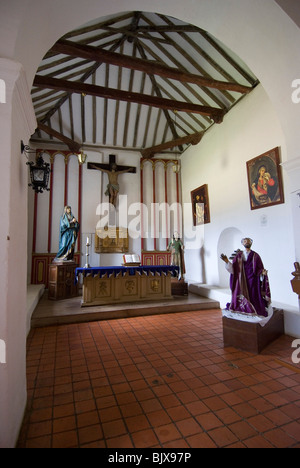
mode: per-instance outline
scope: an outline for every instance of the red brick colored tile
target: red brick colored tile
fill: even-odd
[[[225,408],[224,408],[215,412],[216,417],[222,421],[224,423],[222,424],[228,425],[234,422],[241,420],[241,416],[238,415],[234,410],[229,407]]]
[[[105,438],[110,438],[122,435],[127,433],[127,430],[123,421],[124,420],[119,419],[111,422],[107,422],[102,424],[103,431]]]
[[[214,413],[210,412],[209,413],[205,413],[196,417],[197,420],[201,426],[205,431],[209,431],[210,430],[218,427],[223,426],[223,423],[216,417]]]
[[[270,430],[274,428],[274,423],[264,415],[259,414],[248,419],[248,423],[259,432],[262,433]]]
[[[243,441],[243,444],[248,448],[273,448],[273,446],[262,436],[259,435],[254,437]]]
[[[30,424],[28,432],[27,437],[30,438],[38,437],[51,434],[52,428],[52,421],[50,420],[46,420],[48,421],[44,421]]]
[[[64,431],[75,430],[76,428],[76,420],[75,416],[71,415],[64,418],[54,419],[53,422],[53,433],[64,432]]]
[[[282,427],[282,428],[287,434],[293,438],[298,442],[300,442],[300,422],[293,421],[295,422],[292,422],[283,426]]]
[[[264,438],[271,443],[274,447],[279,448],[285,448],[293,446],[296,442],[294,438],[290,437],[283,429],[277,428],[265,433],[264,434]]]
[[[52,448],[74,448],[78,447],[78,443],[77,432],[75,431],[66,431],[68,432],[57,433],[59,434],[54,434],[53,437]]]
[[[191,448],[216,448],[217,446],[213,440],[205,433],[204,432],[187,438],[187,442]]]
[[[121,436],[109,439],[106,440],[107,448],[133,448],[134,446],[129,435],[125,435]]]
[[[30,422],[34,423],[52,419],[52,409],[50,406],[49,408],[45,408],[32,411],[30,415]]]
[[[239,421],[237,422],[229,425],[228,428],[237,436],[239,440],[243,440],[258,435],[257,431],[245,421]]]
[[[190,416],[190,412],[188,409],[183,406],[178,406],[170,408],[169,409],[168,407],[167,412],[172,420],[175,421],[179,421],[187,418]]]
[[[164,446],[165,449],[169,448],[188,449],[189,447],[188,443],[183,439],[179,439],[179,440],[168,442],[165,443]]]
[[[160,410],[148,413],[147,412],[147,417],[152,427],[164,425],[170,423],[171,423],[171,419],[167,412],[164,410]]]
[[[120,410],[119,407],[115,406],[107,408],[106,408],[99,411],[99,416],[100,420],[102,423],[111,421],[122,418],[122,415]],[[85,413],[88,414],[90,413]]]
[[[103,432],[101,426],[98,424],[94,425],[93,425],[81,428],[78,431],[79,444],[82,445],[92,442],[99,441],[103,439]]]
[[[145,415],[137,415],[139,416],[135,416],[127,418],[126,418],[125,422],[128,429],[130,433],[132,433],[146,429],[150,427],[149,420],[151,424],[151,420],[148,415],[147,419]],[[149,414],[153,416],[154,413]]]
[[[157,443],[158,445],[158,439],[156,435],[152,429],[149,429],[145,430],[133,433],[132,436],[133,443],[135,448],[153,448]]]
[[[32,439],[28,439],[26,443],[25,444],[25,448],[51,448],[51,437],[50,435],[48,436],[39,437]]]
[[[154,430],[161,444],[168,442],[177,440],[181,438],[181,434],[180,433],[177,429],[175,425],[176,424],[167,424],[169,425],[160,426],[156,428],[154,428]]]
[[[232,348],[223,348],[221,310],[179,313],[171,315],[153,316],[48,327],[31,330],[27,344],[28,409],[20,432],[18,447],[31,448],[81,447],[88,448],[137,448],[250,447],[300,447],[300,374],[290,366],[290,337],[282,336],[259,355],[254,355]]]
[[[120,410],[123,417],[126,418],[132,416],[136,416],[143,413],[143,411],[140,404],[138,403],[132,403],[126,405],[120,406]]]
[[[211,437],[218,447],[225,447],[230,445],[238,441],[238,437],[226,427],[222,427],[211,430],[207,434]]]
[[[208,398],[203,401],[203,402],[210,410],[215,411],[223,409],[227,407],[227,405],[220,397],[216,396],[213,397],[209,398]]]
[[[202,428],[200,426],[194,418],[189,418],[176,422],[176,425],[178,429],[181,433],[183,437],[186,437],[197,434],[202,432]]]

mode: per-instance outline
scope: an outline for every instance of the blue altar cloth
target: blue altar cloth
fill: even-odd
[[[79,274],[81,274],[85,277],[89,275],[95,276],[99,275],[101,279],[106,273],[109,278],[111,275],[117,276],[120,272],[123,276],[128,271],[130,276],[134,276],[136,272],[140,274],[146,274],[148,277],[150,273],[151,274],[155,275],[157,272],[159,275],[163,274],[167,274],[170,272],[173,277],[178,277],[179,273],[179,267],[167,265],[159,266],[153,265],[155,266],[142,266],[136,267],[132,266],[128,267],[124,266],[104,267],[88,267],[90,268],[79,267],[75,269],[75,283],[77,283]]]

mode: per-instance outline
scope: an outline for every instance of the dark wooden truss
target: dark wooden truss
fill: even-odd
[[[73,151],[78,152],[81,146],[103,147],[141,151],[145,157],[152,157],[159,152],[182,152],[190,145],[200,141],[206,130],[212,125],[222,123],[225,114],[257,85],[257,79],[243,63],[208,33],[196,27],[163,15],[138,12],[131,12],[117,15],[103,21],[94,21],[67,34],[53,45],[38,68],[32,90],[32,98],[39,126],[32,140],[42,142],[59,141],[65,144]]]

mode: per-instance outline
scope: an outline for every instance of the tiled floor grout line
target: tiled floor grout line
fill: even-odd
[[[106,437],[104,428],[108,427],[103,418],[104,411],[98,406],[101,392],[110,391],[115,403],[106,409],[116,408],[121,416],[111,422],[121,421],[133,447],[138,447],[136,442],[147,430],[155,435],[157,448],[183,442],[189,447],[197,443],[197,436],[193,432],[197,426],[202,431],[198,433],[200,442],[216,446],[247,445],[259,438],[271,447],[277,447],[281,434],[288,430],[290,434],[283,443],[299,447],[300,437],[297,432],[300,427],[300,381],[295,370],[282,366],[274,360],[285,358],[279,354],[254,356],[231,348],[222,349],[219,315],[208,312],[175,314],[177,318],[167,317],[121,319],[107,323],[95,322],[73,325],[57,326],[51,329],[36,330],[29,336],[27,358],[33,360],[29,369],[35,376],[28,397],[28,414],[25,418],[20,443],[26,445],[30,432],[30,417],[36,396],[43,393],[41,384],[51,366],[45,364],[47,356],[52,358],[53,376],[51,414],[51,446],[55,445],[54,439],[59,440],[58,433],[54,433],[56,403],[61,399],[56,396],[58,377],[64,375],[59,364],[66,365],[66,353],[69,357],[70,366],[69,370],[71,382],[77,446],[92,445],[98,441],[105,447],[122,437],[122,433],[115,437]],[[91,394],[102,437],[86,443],[82,437],[93,425],[80,426],[79,399],[84,393]],[[129,394],[138,406],[140,418],[126,416],[122,402]],[[128,425],[139,419],[147,422],[147,429],[132,431]],[[293,419],[286,414],[285,422],[279,419],[283,410],[288,409],[290,413],[294,407],[298,409],[298,417]],[[199,414],[192,405],[194,397],[208,409]],[[153,414],[167,414],[168,424],[158,424]],[[149,410],[147,402],[157,401],[162,409],[158,411]],[[95,380],[98,363],[103,367],[100,373],[104,386]],[[249,430],[253,435],[249,438],[237,435],[237,430]],[[162,433],[163,428],[174,431],[175,440]],[[64,354],[61,340],[64,336],[69,336]],[[253,412],[252,419],[245,414],[246,403]],[[170,406],[170,395],[178,400],[179,405]],[[131,391],[119,391],[127,386],[116,383],[121,378]],[[180,408],[185,419],[176,419],[175,414]],[[226,423],[225,412],[228,419],[233,415],[237,422]],[[262,421],[269,426],[269,430],[258,430],[263,428]],[[282,386],[278,395],[271,389]],[[234,398],[242,400],[240,404],[233,404]],[[259,404],[273,409],[266,412]],[[222,439],[225,435],[229,437],[227,445]],[[296,400],[290,402],[286,400],[287,395]],[[209,418],[216,418],[211,427]],[[88,380],[78,380],[88,374]],[[188,390],[177,391],[185,385]],[[35,354],[42,340],[42,348]],[[147,396],[140,391],[149,390]],[[246,395],[253,398],[246,402]],[[138,384],[143,386],[138,393]],[[293,384],[291,390],[286,384]],[[205,397],[205,391],[212,396]],[[219,416],[223,410],[223,420]],[[296,374],[294,380],[289,376]],[[217,409],[219,403],[224,407]],[[170,329],[164,330],[168,324]]]

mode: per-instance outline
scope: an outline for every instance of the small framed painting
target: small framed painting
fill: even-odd
[[[251,209],[252,210],[284,203],[284,199],[282,179],[279,154],[279,148],[277,147],[247,162],[248,185]]]
[[[193,217],[193,222],[194,226],[210,223],[210,214],[209,203],[208,190],[208,186],[209,185],[205,184],[191,192],[192,213]]]

